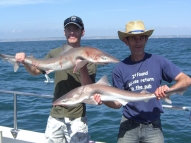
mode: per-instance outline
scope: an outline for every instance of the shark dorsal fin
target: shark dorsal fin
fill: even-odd
[[[62,53],[60,54],[62,54],[73,48],[72,46],[65,44],[64,43]]]
[[[96,84],[99,84],[111,86],[111,85],[108,80],[106,75],[102,77]]]

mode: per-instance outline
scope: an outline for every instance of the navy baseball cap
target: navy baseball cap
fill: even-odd
[[[84,29],[84,25],[82,19],[80,17],[76,16],[72,16],[68,18],[64,21],[64,27],[65,27],[70,24],[74,24],[78,26],[80,29]]]

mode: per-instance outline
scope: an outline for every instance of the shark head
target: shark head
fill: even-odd
[[[83,88],[85,87],[81,87],[74,89],[70,91],[64,95],[54,101],[52,104],[54,106],[62,105],[63,106],[71,106],[79,103],[79,101],[80,103],[82,99],[81,98],[81,91],[82,93],[84,89]]]
[[[61,105],[62,106],[70,106],[78,104],[77,101],[79,101],[72,98],[63,98],[65,99],[61,99],[54,101],[52,105],[55,106]]]
[[[88,47],[84,47],[83,50],[83,55],[82,53],[83,58],[89,62],[96,63],[94,64],[99,64],[103,65],[111,63],[116,63],[120,62],[120,60],[111,55],[104,52],[103,51],[96,48]]]

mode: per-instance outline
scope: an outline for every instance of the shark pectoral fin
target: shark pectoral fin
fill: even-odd
[[[76,67],[74,67],[73,72],[74,73],[76,73],[77,69],[76,71]]]
[[[152,99],[149,98],[147,99],[142,100],[145,102],[147,102]]]
[[[172,100],[171,102],[170,98],[166,97],[167,98],[162,98],[163,100],[169,104],[172,104]]]
[[[149,93],[148,91],[144,89],[144,91],[143,89],[140,93],[146,94]]]
[[[93,99],[85,99],[83,102],[87,104],[99,105],[98,104],[94,99]]]
[[[89,62],[88,61],[79,59],[77,59],[75,63],[76,64],[74,68],[73,73],[74,73],[80,69],[85,65]]]
[[[121,103],[124,107],[128,102],[121,100],[117,100],[117,102]]]

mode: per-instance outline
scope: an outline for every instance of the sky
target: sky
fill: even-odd
[[[117,30],[125,31],[125,26],[127,22],[135,20],[142,20],[144,23],[147,30],[154,29],[153,35],[191,35],[191,0],[122,0],[0,0],[0,39],[42,38],[55,37],[64,37],[63,28],[63,23],[65,19],[73,15],[76,15],[82,18],[85,26],[85,37],[96,36],[117,36]]]

